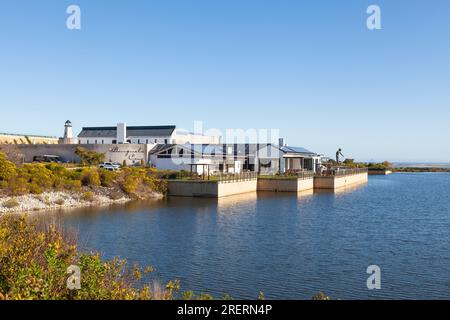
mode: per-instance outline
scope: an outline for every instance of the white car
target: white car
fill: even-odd
[[[112,171],[116,171],[120,169],[120,165],[112,162],[104,162],[104,163],[99,166],[99,167],[104,169],[107,170]]]

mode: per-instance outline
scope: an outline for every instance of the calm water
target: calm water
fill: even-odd
[[[219,297],[228,292],[235,298],[256,298],[261,290],[267,298],[308,299],[321,290],[334,298],[347,299],[380,298],[450,298],[450,174],[396,174],[389,176],[371,177],[368,185],[338,193],[319,193],[302,195],[265,193],[247,195],[217,200],[209,199],[172,198],[143,207],[131,207],[92,212],[84,210],[79,212],[46,214],[44,219],[61,218],[64,225],[79,232],[80,242],[84,248],[100,250],[106,258],[119,256],[140,264],[155,266],[156,272],[153,276],[163,281],[176,278],[181,280],[183,290],[193,289],[197,292],[207,292]],[[369,291],[366,286],[366,268],[373,264],[380,266],[382,271],[382,290]]]

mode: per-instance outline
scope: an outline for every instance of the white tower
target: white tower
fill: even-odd
[[[64,128],[64,137],[59,139],[59,144],[77,144],[77,139],[74,139],[73,134],[73,130],[71,121],[67,120],[65,123]]]
[[[69,119],[65,122],[64,139],[65,140],[73,139],[73,131],[72,124]]]

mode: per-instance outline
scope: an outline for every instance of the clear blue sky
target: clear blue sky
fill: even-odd
[[[122,120],[130,125],[174,124],[192,130],[194,120],[202,120],[207,128],[279,128],[287,144],[302,146],[330,156],[341,146],[345,156],[362,160],[425,161],[450,162],[450,2],[445,0],[346,1],[254,0],[160,0],[156,1],[56,0],[4,0],[0,7],[0,132],[62,135],[64,120],[71,119],[77,134],[82,126],[114,125]],[[366,27],[366,10],[369,4],[378,4],[382,11],[382,31],[369,31]],[[82,31],[69,31],[66,27],[66,8],[71,4],[80,5],[82,12]]]

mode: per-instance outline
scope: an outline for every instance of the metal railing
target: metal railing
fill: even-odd
[[[368,173],[368,168],[353,168],[337,167],[333,167],[315,175],[320,176],[348,176],[360,174],[364,173]]]
[[[256,180],[258,176],[259,175],[255,172],[242,172],[244,173],[232,174],[224,174],[214,175],[210,177],[210,180],[221,182],[236,182],[243,181]]]
[[[273,175],[265,175],[261,174],[258,176],[262,179],[290,179],[297,180],[297,179],[301,180],[312,179],[315,175],[314,171],[288,171],[290,172],[271,174]]]
[[[221,182],[236,182],[241,181],[256,180],[259,175],[255,172],[245,172],[236,174],[231,173],[227,173],[201,174],[193,173],[187,174],[180,176],[167,177],[166,180],[184,180],[188,181]]]

